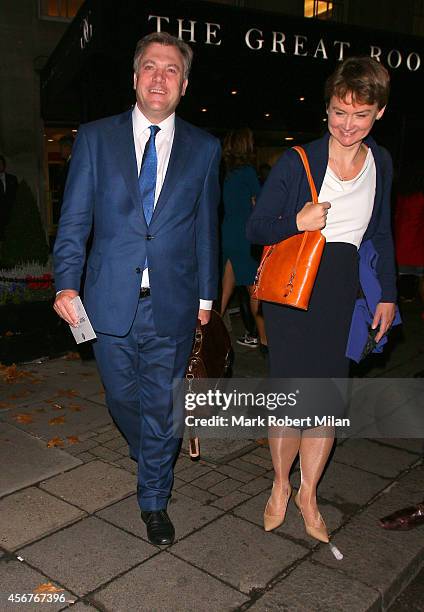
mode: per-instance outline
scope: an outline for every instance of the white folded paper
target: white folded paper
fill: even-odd
[[[79,344],[96,338],[96,335],[80,298],[79,295],[73,299],[71,301],[75,309],[79,322],[77,327],[70,326],[71,331],[74,337],[77,344]]]

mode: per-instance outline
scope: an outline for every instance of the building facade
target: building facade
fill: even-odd
[[[391,68],[395,93],[391,112],[385,125],[398,126],[386,140],[397,162],[401,163],[408,133],[423,127],[414,116],[404,114],[408,98],[400,94],[422,80],[424,57],[421,38],[409,38],[424,34],[424,0],[333,0],[228,0],[187,2],[183,0],[85,0],[2,0],[0,28],[0,150],[6,157],[10,171],[27,180],[37,196],[46,230],[53,235],[57,220],[62,178],[71,139],[79,123],[124,110],[133,103],[131,57],[137,38],[161,27],[191,43],[196,57],[189,92],[181,107],[183,116],[221,136],[228,128],[247,123],[254,128],[263,158],[277,153],[294,141],[302,142],[318,134],[325,119],[320,97],[323,81],[346,52],[371,52]],[[273,91],[277,83],[278,95]]]

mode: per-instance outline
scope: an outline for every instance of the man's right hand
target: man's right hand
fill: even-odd
[[[324,228],[326,224],[328,210],[331,206],[330,202],[315,203],[307,202],[302,209],[296,216],[296,223],[299,231],[309,231],[320,230]]]
[[[78,296],[78,292],[74,290],[68,289],[60,291],[57,295],[53,307],[57,314],[69,324],[75,327],[78,325],[78,318],[71,300]]]

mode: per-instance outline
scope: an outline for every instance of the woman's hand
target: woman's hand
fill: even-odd
[[[307,202],[302,209],[296,216],[296,223],[299,231],[311,231],[323,229],[326,224],[328,210],[331,206],[330,202],[315,203]]]
[[[378,343],[386,332],[389,330],[391,326],[395,316],[395,303],[386,303],[380,302],[377,306],[372,325],[372,329],[376,329],[379,325],[379,330],[375,338],[376,342]]]

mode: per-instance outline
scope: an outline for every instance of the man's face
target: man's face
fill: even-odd
[[[151,43],[139,60],[138,74],[134,74],[134,88],[136,92],[137,104],[139,108],[150,121],[156,124],[161,122],[174,112],[181,98],[185,93],[188,81],[183,78],[184,70],[183,58],[178,48],[157,43]]]

